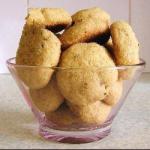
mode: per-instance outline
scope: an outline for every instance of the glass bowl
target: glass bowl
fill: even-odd
[[[103,138],[109,134],[111,130],[111,126],[114,119],[125,100],[129,92],[142,73],[145,66],[145,62],[141,59],[140,63],[134,65],[113,67],[95,68],[64,68],[54,67],[38,66],[34,66],[16,65],[15,58],[11,58],[7,61],[7,65],[9,70],[16,82],[25,99],[39,123],[39,134],[46,139],[54,141],[62,142],[67,143],[86,143],[99,140]],[[78,106],[71,108],[76,105],[70,105],[70,101],[66,99],[71,95],[79,94],[83,96],[87,91],[87,99],[94,102],[89,102],[89,106],[95,102],[94,95],[95,91],[102,93],[103,89],[98,87],[103,87],[103,82],[95,82],[96,75],[101,74],[105,72],[109,73],[110,77],[112,76],[111,71],[117,71],[119,79],[122,83],[122,88],[121,93],[117,101],[113,103],[113,96],[109,96],[109,101],[104,101],[105,98],[107,93],[103,93],[105,97],[103,100],[95,100],[102,104],[100,108],[98,104],[96,104],[91,111],[89,116],[86,114],[89,114],[89,110],[88,109],[76,115],[73,113],[79,111],[83,107],[78,108]],[[65,79],[72,75],[77,75],[81,77],[76,82],[82,85],[81,90],[73,88],[77,85],[70,84],[72,82],[66,82],[70,89],[69,96],[65,94],[61,93],[63,91],[59,87],[59,85],[57,76],[60,72],[60,75],[65,75]],[[61,100],[57,104],[49,103],[54,97]],[[89,86],[86,82],[87,78],[86,77],[90,74],[91,78],[87,80],[89,80],[91,84]],[[104,109],[103,105],[109,107],[109,109]],[[82,99],[77,99],[75,100],[82,102]],[[47,86],[53,83],[57,85]],[[53,76],[50,76],[51,72],[53,72]],[[86,89],[88,85],[91,89]],[[96,113],[96,122],[94,119]],[[55,80],[55,82],[51,83],[52,80]],[[44,80],[44,84],[40,83]],[[117,87],[116,89],[118,92],[119,90]],[[41,76],[38,75],[42,72]],[[83,115],[81,118],[78,116]],[[112,83],[112,87],[113,85],[116,83]],[[105,88],[108,89],[107,85]],[[95,84],[95,86],[91,85]],[[56,92],[60,92],[59,94]],[[91,118],[93,119],[91,122]]]

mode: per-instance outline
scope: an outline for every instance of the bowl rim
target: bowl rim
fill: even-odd
[[[51,66],[53,67],[46,66],[42,66],[38,65],[40,66],[30,65],[32,66],[26,65],[19,65],[15,63],[11,62],[14,60],[15,60],[16,57],[13,57],[6,60],[6,62],[7,66],[11,66],[19,68],[19,67],[22,68],[41,68],[54,69],[52,70],[57,69],[64,69],[62,70],[71,69],[89,69],[91,68],[92,70],[92,67],[86,67],[87,68],[79,67],[63,67]],[[93,67],[95,69],[105,69],[103,68],[110,69],[124,69],[136,67],[143,67],[141,66],[145,67],[146,63],[144,59],[140,58],[140,63],[131,65],[121,65],[113,67],[112,66],[100,67],[101,68],[97,67]]]

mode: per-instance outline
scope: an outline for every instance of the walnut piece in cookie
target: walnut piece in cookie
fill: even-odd
[[[16,64],[19,65],[24,65],[22,66],[17,68],[17,72],[19,76],[26,85],[31,89],[39,89],[45,87],[48,83],[54,71],[51,67],[56,66],[58,64],[61,52],[61,44],[58,38],[50,31],[46,29],[44,29],[41,25],[33,23],[31,24],[25,24],[22,35],[20,41],[19,46],[16,57]],[[34,66],[32,67],[25,67],[27,66]]]

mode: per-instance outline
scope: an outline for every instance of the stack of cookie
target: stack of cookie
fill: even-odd
[[[57,8],[38,8],[29,10],[28,16],[27,16],[16,57],[16,64],[21,65],[23,67],[18,67],[17,70],[18,75],[27,87],[28,87],[32,102],[40,111],[45,113],[47,119],[58,125],[70,126],[76,124],[99,125],[105,122],[109,115],[114,105],[117,104],[121,97],[123,89],[123,80],[128,80],[133,76],[135,71],[129,67],[128,69],[118,70],[115,66],[131,65],[139,63],[139,45],[134,33],[129,24],[124,21],[118,21],[111,23],[110,15],[102,9],[96,7],[78,11],[78,12],[71,16],[70,14],[63,9]]]

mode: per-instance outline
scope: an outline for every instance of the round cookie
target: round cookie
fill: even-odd
[[[110,15],[106,12],[100,8],[96,7],[91,8],[82,10],[81,10],[76,13],[72,16],[72,21],[75,23],[81,22],[85,20],[87,20],[91,18],[98,19],[98,20],[106,22],[108,24],[110,24]]]
[[[123,87],[123,82],[121,81],[117,81],[117,82],[107,87],[108,94],[104,99],[103,101],[107,104],[110,105],[114,106],[113,105],[117,104],[120,99],[122,95]]]
[[[69,106],[72,112],[80,118],[82,122],[87,124],[91,124],[96,125],[94,124],[100,125],[104,123],[107,119],[111,111],[111,106],[108,105],[100,101],[96,101],[96,102],[89,105],[88,104],[82,107],[74,105],[70,105],[69,103]]]
[[[63,103],[64,99],[60,92],[59,91],[57,86],[56,79],[57,78],[53,77],[46,87],[42,88],[43,89],[34,90],[30,89],[29,91],[31,98],[32,101],[35,106],[42,112],[52,112],[58,109],[61,104]]]
[[[28,16],[27,15],[26,19],[29,24],[31,22],[32,24],[33,21],[37,23],[42,24],[49,29],[54,32],[58,32],[62,30],[71,25],[72,21],[72,19],[69,13],[63,9],[61,8],[31,8],[33,9],[29,9]]]
[[[75,24],[69,28],[64,31],[64,32],[59,38],[62,43],[62,48],[65,49],[74,44],[78,43],[87,42],[92,40],[104,33],[107,32],[108,28],[104,22],[99,22],[101,21],[97,20],[91,18],[91,19],[83,21],[79,23]]]
[[[33,89],[39,89],[45,87],[48,83],[54,71],[54,70],[49,67],[55,66],[58,64],[61,52],[61,44],[59,40],[52,32],[45,29],[40,25],[36,24],[33,21],[33,24],[25,24],[24,29],[21,37],[19,46],[16,57],[16,64],[19,65],[24,65],[22,66],[17,67],[17,72],[22,81],[30,88]]]
[[[111,33],[114,49],[113,49],[116,61],[116,63],[118,66],[125,65],[131,65],[138,64],[140,60],[139,59],[139,44],[134,32],[133,31],[129,24],[124,21],[117,21],[112,24],[110,30],[111,28]],[[133,75],[135,70],[131,68],[128,68],[130,69],[120,71],[119,76],[121,77],[119,78],[127,79],[131,78]]]
[[[110,30],[111,28],[111,34],[114,48],[114,52],[116,59],[117,66],[118,65],[131,65],[139,63],[139,44],[135,35],[132,29],[129,24],[123,21],[117,21],[112,24]]]
[[[54,112],[49,113],[45,113],[47,119],[53,123],[58,125],[61,126],[67,126],[71,127],[70,126],[75,124],[79,124],[81,123],[77,116],[74,115],[70,110],[66,104],[62,104],[59,108],[60,109],[58,109]]]
[[[120,67],[122,68],[118,68],[118,76],[119,80],[128,80],[132,78],[134,76],[136,69],[135,69],[128,67],[124,68]],[[107,49],[111,55],[115,63],[116,63],[116,59],[114,53],[114,49],[112,41],[112,39],[110,38],[107,43],[104,44],[104,45]]]
[[[109,28],[110,16],[105,12],[99,8],[89,8],[91,9],[82,10],[78,12],[72,16],[73,22],[74,23],[70,28],[66,29],[64,33],[60,36],[60,39],[62,43],[62,48],[65,49],[74,44],[82,42],[86,42],[94,40],[98,38],[100,41],[100,39],[104,40],[104,37],[108,34],[109,30]],[[102,36],[103,36],[103,38],[99,38]]]
[[[57,71],[56,75],[57,79],[58,86],[61,92],[66,99],[71,103],[77,105],[86,105],[95,101],[104,99],[106,97],[107,93],[105,86],[114,83],[118,78],[118,71],[110,68],[108,67],[115,67],[115,65],[113,61],[105,48],[95,43],[79,43],[72,46],[65,51],[63,52],[59,65],[59,67],[65,68]]]

